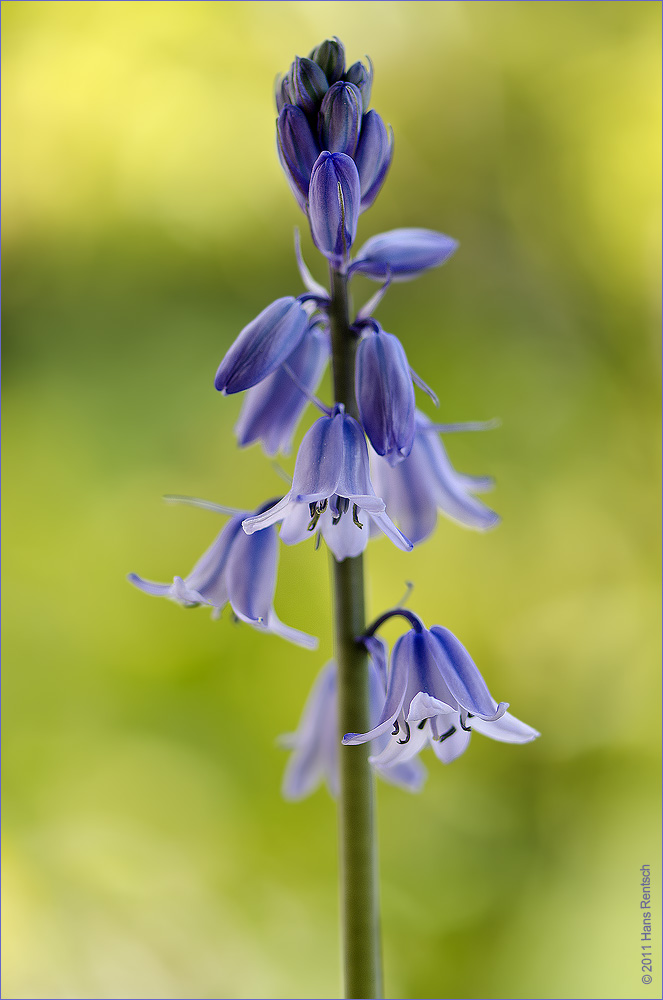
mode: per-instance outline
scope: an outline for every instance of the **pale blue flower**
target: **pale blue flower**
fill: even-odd
[[[379,719],[369,732],[363,734],[349,733],[343,739],[344,744],[353,745],[370,741],[389,733],[389,743],[369,759],[377,766],[391,766],[409,761],[430,742],[439,758],[448,763],[466,749],[472,727],[500,742],[528,743],[539,735],[536,730],[507,713],[508,704],[495,702],[467,650],[448,629],[436,625],[427,631],[417,617],[407,612],[414,627],[397,640],[393,650],[385,705]]]
[[[242,522],[250,512],[240,511],[235,513],[186,577],[175,576],[172,583],[157,583],[142,578],[133,573],[128,576],[129,581],[147,594],[168,598],[187,607],[203,604],[213,607],[217,616],[228,602],[235,615],[242,621],[261,631],[271,632],[305,648],[313,649],[317,647],[317,639],[281,622],[273,608],[278,559],[278,540],[274,530],[268,530],[250,538],[242,529]],[[224,508],[201,502],[205,506],[225,512]]]
[[[375,280],[405,281],[416,277],[428,269],[441,265],[454,253],[458,246],[457,241],[448,236],[431,230],[416,228],[402,228],[382,233],[370,238],[359,250],[349,269],[350,274],[361,273]]]
[[[415,434],[415,399],[411,370],[403,347],[396,337],[384,331],[376,322],[372,321],[367,333],[359,343],[356,354],[355,385],[356,399],[363,427],[374,450],[391,466],[401,462],[411,453]]]
[[[339,756],[341,743],[338,730],[337,664],[330,660],[318,675],[305,705],[297,731],[280,739],[281,744],[292,751],[285,773],[282,787],[284,798],[291,800],[299,800],[309,795],[324,781],[334,798],[339,793]],[[384,767],[378,764],[373,770],[383,779],[410,791],[420,791],[427,773],[419,760]],[[377,722],[385,701],[385,683],[373,658],[369,658],[369,708],[371,723]],[[376,747],[386,748],[389,738],[384,736],[376,741]]]
[[[308,196],[309,202],[308,211],[312,237],[316,246],[328,259],[335,268],[343,270],[347,267],[350,251],[356,235],[361,198],[359,174],[353,159],[345,153],[322,151],[312,170]]]
[[[319,530],[338,561],[363,551],[368,541],[368,527],[360,519],[364,511],[399,548],[408,551],[413,547],[385,513],[385,503],[374,492],[369,476],[367,447],[363,431],[357,421],[345,413],[342,406],[337,406],[330,415],[319,418],[304,436],[296,459],[292,488],[281,500],[263,513],[246,519],[243,526],[248,535],[282,521],[281,538],[288,545],[304,540],[310,532]]]

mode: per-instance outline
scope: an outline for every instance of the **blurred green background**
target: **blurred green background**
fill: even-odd
[[[425,753],[430,777],[420,797],[380,786],[379,823],[387,996],[394,998],[654,997],[660,987],[660,958],[650,987],[641,985],[640,866],[651,863],[660,929],[659,807],[659,226],[660,4],[652,2],[290,3],[5,2],[3,12],[5,607],[5,951],[3,996],[14,998],[319,998],[339,995],[335,809],[326,791],[293,806],[279,797],[285,756],[274,740],[294,728],[314,675],[331,653],[328,564],[307,545],[282,550],[275,609],[286,622],[321,636],[318,654],[137,592],[124,579],[128,570],[163,581],[187,572],[221,525],[211,512],[164,505],[161,494],[175,491],[251,508],[283,487],[259,448],[237,451],[231,431],[241,402],[213,392],[215,368],[240,328],[275,297],[301,291],[292,251],[293,225],[306,228],[278,166],[274,145],[273,78],[324,37],[340,35],[351,62],[369,53],[377,69],[372,104],[395,129],[397,155],[381,198],[360,221],[359,239],[400,225],[436,228],[459,238],[462,248],[444,269],[391,290],[378,313],[386,329],[401,336],[413,365],[439,391],[442,420],[503,418],[499,431],[446,439],[453,462],[463,471],[496,475],[500,529],[483,537],[441,520],[433,539],[409,556],[378,540],[369,551],[369,611],[376,615],[415,583],[411,605],[427,622],[450,626],[472,652],[495,694],[544,735],[534,744],[518,748],[475,737],[468,754],[447,768]],[[319,279],[325,274],[304,232],[304,252]],[[357,303],[376,287],[356,281]]]

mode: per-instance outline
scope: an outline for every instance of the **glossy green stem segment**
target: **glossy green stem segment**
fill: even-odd
[[[344,997],[377,1000],[382,997],[382,989],[377,850],[374,811],[374,777],[368,761],[370,745],[340,746],[340,785],[339,804],[341,926],[345,989]],[[335,649],[338,673],[339,739],[347,732],[365,732],[370,728],[367,655],[355,639],[365,630],[363,559],[362,555],[339,562],[332,558],[334,601]],[[343,403],[348,414],[358,417],[354,388],[356,339],[349,328],[349,311],[347,276],[331,268],[332,294],[330,312],[334,395],[336,402]]]

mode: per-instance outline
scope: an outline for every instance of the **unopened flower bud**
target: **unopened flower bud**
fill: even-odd
[[[339,81],[328,90],[323,99],[320,109],[318,126],[321,149],[344,153],[350,156],[354,155],[359,137],[363,112],[361,95],[355,84]]]
[[[353,64],[347,71],[344,77],[346,81],[355,84],[358,88],[362,96],[364,110],[369,107],[373,78],[373,66],[368,56],[369,70],[359,61]]]
[[[334,39],[324,41],[311,52],[309,58],[318,64],[322,69],[330,86],[342,78],[345,68],[345,58],[344,47],[338,38],[334,36]]]
[[[289,87],[293,102],[303,110],[306,115],[314,115],[317,111],[321,101],[327,91],[329,86],[324,72],[317,63],[307,58],[296,57],[291,70]]]

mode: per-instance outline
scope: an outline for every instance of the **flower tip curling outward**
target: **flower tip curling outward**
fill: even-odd
[[[401,637],[394,646],[384,708],[376,724],[368,733],[347,733],[343,739],[343,744],[356,745],[390,734],[387,745],[369,758],[373,766],[391,766],[411,760],[430,742],[439,759],[448,763],[464,752],[468,745],[472,728],[501,742],[526,743],[538,737],[539,733],[507,712],[508,704],[494,701],[481,675],[466,649],[448,629],[435,625],[431,630],[414,628]]]
[[[390,231],[371,237],[360,249],[350,268],[349,273],[362,273],[375,280],[383,280],[389,276],[394,281],[404,281],[413,279],[428,269],[441,265],[454,253],[458,246],[458,242],[449,236],[430,230],[418,228],[404,228]]]
[[[249,324],[241,332],[226,354],[217,371],[215,379],[215,388],[226,395],[243,391],[257,384],[278,368],[295,349],[303,338],[308,324],[308,316],[301,302],[290,295],[275,301],[268,306]]]
[[[172,584],[151,582],[131,573],[127,578],[134,586],[153,596],[162,596],[188,607],[204,604],[212,607],[216,617],[229,602],[237,618],[259,630],[273,633],[311,650],[317,647],[317,639],[281,622],[273,608],[278,558],[278,541],[275,531],[268,531],[252,540],[242,530],[242,521],[249,512],[244,510],[231,518],[185,579],[176,575]]]

